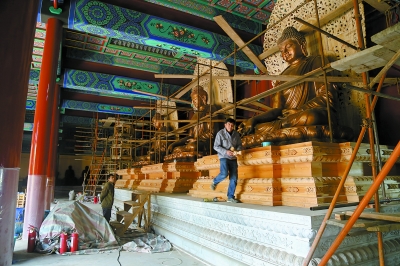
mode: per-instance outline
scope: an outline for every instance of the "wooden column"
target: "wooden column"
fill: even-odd
[[[0,204],[2,211],[0,222],[0,251],[0,265],[11,265],[12,263],[14,226],[19,173],[21,151],[28,85],[30,66],[32,58],[32,54],[35,26],[39,2],[38,0],[34,0],[21,4],[21,2],[9,0],[5,0],[0,2],[0,22],[2,26],[0,29],[0,54],[2,69],[0,76],[2,83],[0,87],[0,122],[3,130],[0,131],[0,166],[5,168],[1,170],[0,186],[3,192],[8,193],[1,193]]]
[[[59,113],[58,109],[59,99],[60,87],[57,83],[54,88],[54,94],[52,106],[51,117],[50,133],[48,154],[47,167],[46,191],[45,194],[45,210],[50,210],[50,204],[54,197],[54,187],[56,172],[56,166],[57,158],[56,160],[57,152],[58,139],[59,121]]]
[[[41,70],[39,78],[39,82],[32,138],[28,178],[27,194],[24,223],[23,239],[27,239],[28,233],[28,229],[30,225],[39,228],[43,220],[45,203],[46,175],[48,155],[51,120],[51,113],[53,104],[54,92],[56,76],[62,32],[62,25],[61,21],[55,18],[51,18],[47,20],[46,29],[46,33]]]

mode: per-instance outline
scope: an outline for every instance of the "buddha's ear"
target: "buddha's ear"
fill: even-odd
[[[199,98],[201,98],[203,102],[207,103],[207,99],[208,101],[207,96],[208,95],[203,94],[199,96],[201,97]]]

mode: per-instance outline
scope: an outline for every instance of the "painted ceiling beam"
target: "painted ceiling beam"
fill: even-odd
[[[96,112],[107,113],[117,115],[141,116],[149,117],[148,110],[144,109],[137,109],[130,107],[115,105],[102,104],[90,102],[86,102],[70,100],[65,100],[62,102],[61,109],[81,110],[79,111]]]
[[[90,72],[78,70],[65,69],[64,73],[63,88],[73,89],[98,93],[98,95],[121,97],[133,100],[141,100],[145,101],[156,100],[160,97],[150,96],[159,94],[165,96],[176,91],[181,87],[168,84],[162,84],[158,82],[153,82],[137,79],[100,73]]]
[[[234,44],[229,37],[171,21],[139,12],[96,1],[88,0],[71,0],[68,18],[67,27],[79,31],[136,43],[156,47],[194,56],[212,59],[219,61],[223,59],[234,50]],[[255,67],[241,51],[236,56],[236,64],[239,68],[246,69],[252,69]],[[252,45],[248,46],[257,54],[261,54],[261,47]],[[224,62],[230,64],[234,64],[234,58],[230,57]],[[41,11],[47,11],[44,7]]]
[[[250,1],[222,1],[215,3],[215,0],[210,6],[210,0],[187,0],[183,1],[171,0],[106,0],[102,0],[102,2],[116,5],[124,8],[131,9],[154,16],[162,17],[166,19],[174,21],[191,26],[198,27],[200,24],[202,29],[224,35],[225,33],[219,29],[213,21],[213,17],[221,15],[237,30],[239,35],[246,41],[250,40],[257,34],[263,30],[262,25],[267,25],[268,21],[276,0],[264,1],[252,1],[251,5],[244,3]],[[260,42],[256,45],[262,45]]]
[[[59,97],[63,100],[72,100],[88,102],[94,102],[98,103],[114,105],[131,106],[148,106],[149,104],[150,103],[139,100],[133,100],[121,98],[103,96],[92,93],[88,91],[79,91],[71,89],[63,89],[61,92],[61,97]]]
[[[85,58],[80,58],[74,59],[76,58],[65,57],[63,63],[63,67],[67,68],[85,71],[101,73],[107,73],[113,75],[118,75],[130,78],[139,78],[143,80],[146,80],[155,82],[159,82],[161,80],[155,78],[152,72],[129,68],[116,66],[114,65],[109,65],[104,63],[99,60],[94,59],[92,62]],[[172,85],[183,86],[188,83],[179,79],[169,79],[168,83]],[[81,60],[83,59],[88,60],[88,61]],[[193,75],[193,72],[189,73]]]
[[[72,48],[66,48],[66,58],[79,60],[83,60],[96,63],[100,63],[119,67],[128,68],[133,68],[138,70],[150,72],[154,73],[185,74],[192,74],[196,65],[196,59],[191,62],[182,62],[178,59],[164,59],[159,56],[156,57],[146,56],[142,54],[135,54],[131,52],[125,52],[126,56],[125,58],[120,56],[115,56],[108,54],[85,50]],[[151,59],[146,61],[146,57]]]
[[[83,125],[88,126],[95,124],[96,119],[88,117],[82,117],[66,115],[63,115],[61,118],[61,122],[67,124]]]

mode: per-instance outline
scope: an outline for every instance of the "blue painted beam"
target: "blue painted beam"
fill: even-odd
[[[99,112],[106,113],[123,115],[140,116],[144,116],[148,111],[149,110],[143,109],[135,109],[132,107],[113,105],[95,103],[78,101],[70,100],[64,100],[61,107],[64,109],[69,109],[74,110],[94,112]],[[150,117],[149,113],[144,117]]]
[[[65,69],[64,76],[63,87],[65,88],[84,91],[98,95],[116,97],[135,100],[149,101],[159,99],[159,97],[153,96],[149,96],[149,94],[160,95],[166,96],[175,92],[180,89],[180,86],[131,78],[100,73],[77,70]]]
[[[100,2],[91,0],[72,0],[68,20],[68,28],[80,31],[137,43],[179,52],[186,54],[220,61],[234,50],[234,44],[229,37],[202,30],[198,28],[192,27],[139,12]],[[236,65],[243,69],[254,69],[253,65],[244,53],[238,52],[236,56]],[[260,54],[262,50],[259,46],[249,45],[249,48],[256,54]],[[224,63],[233,64],[234,59],[231,57]]]
[[[61,122],[64,124],[68,124],[81,125],[88,126],[96,123],[96,119],[87,117],[81,117],[64,115],[61,118]]]

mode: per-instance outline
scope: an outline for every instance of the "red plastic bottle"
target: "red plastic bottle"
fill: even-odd
[[[77,232],[73,232],[71,235],[71,250],[69,251],[73,252],[78,250],[79,248],[79,236]]]
[[[35,247],[36,243],[36,232],[34,228],[30,228],[29,230],[28,237],[28,241],[27,252],[30,253],[34,252]]]
[[[60,234],[60,244],[59,253],[62,254],[66,252],[67,252],[67,234],[63,232],[63,233]]]

